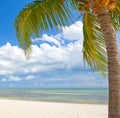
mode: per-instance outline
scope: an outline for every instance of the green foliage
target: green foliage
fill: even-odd
[[[17,34],[17,36],[19,43],[21,47],[24,51],[27,58],[28,58],[31,51],[31,43],[32,45],[31,36],[34,35],[39,36],[39,32],[43,31],[44,30],[49,30],[47,29],[52,28],[60,26],[68,25],[70,21],[72,21],[71,15],[72,16],[70,11],[68,7],[69,7],[68,2],[64,3],[63,4],[62,0],[38,0],[29,4],[20,12],[15,21],[15,26]],[[73,4],[73,0],[69,0],[71,1],[70,4],[74,7],[76,6]]]
[[[86,60],[88,64],[92,69],[93,70],[97,70],[104,75],[107,70],[107,64],[106,49],[105,44],[103,38],[103,36],[101,32],[100,26],[98,22],[97,17],[88,11],[84,14],[83,23],[83,32],[84,36],[83,49],[83,55],[85,62]]]
[[[31,45],[32,43],[31,36],[36,35],[38,38],[40,33],[44,30],[48,30],[51,28],[58,28],[58,26],[62,26],[69,25],[70,22],[72,22],[72,16],[71,9],[73,9],[82,13],[83,19],[83,32],[84,36],[83,49],[83,55],[84,59],[92,69],[92,70],[96,70],[105,75],[105,74],[107,70],[107,60],[105,43],[104,42],[102,33],[96,16],[92,14],[90,9],[86,0],[83,2],[77,2],[80,0],[34,0],[33,2],[29,4],[20,12],[15,21],[15,26],[19,43],[21,47],[24,51],[27,58],[28,58],[31,52]],[[120,5],[117,5],[116,9],[111,11],[110,12],[112,18],[113,24],[116,30],[120,30],[120,22],[119,11]],[[120,0],[117,0],[117,2],[120,2]]]
[[[97,17],[93,13],[92,14],[87,2],[82,3],[80,2],[78,6],[78,8],[80,12],[83,15],[81,15],[83,19],[83,33],[84,37],[83,44],[83,56],[85,64],[86,64],[87,61],[87,63],[93,71],[99,71],[102,75],[106,76],[107,68],[107,56],[106,49],[104,41],[102,32],[101,31],[100,25],[99,25]]]
[[[110,13],[113,25],[116,31],[120,31],[120,0],[117,0],[117,4],[115,9],[111,10]]]

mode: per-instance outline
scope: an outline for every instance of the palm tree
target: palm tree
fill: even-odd
[[[109,113],[108,117],[111,118],[120,118],[120,65],[119,61],[118,48],[116,38],[116,31],[120,31],[120,0],[36,0],[26,6],[19,14],[16,18],[15,22],[15,26],[19,43],[21,47],[24,51],[27,58],[28,58],[31,51],[31,43],[32,45],[31,36],[35,35],[39,36],[40,32],[44,30],[48,30],[51,28],[58,28],[58,26],[60,26],[69,25],[72,21],[72,12],[71,8],[81,13],[80,15],[83,19],[83,32],[84,36],[83,49],[83,55],[85,62],[87,62],[91,69],[99,72],[104,75],[105,75],[107,69],[108,69],[109,91]]]

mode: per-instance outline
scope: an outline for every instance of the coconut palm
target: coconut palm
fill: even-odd
[[[83,22],[83,32],[84,36],[83,49],[83,55],[84,59],[88,64],[92,70],[97,71],[104,75],[105,75],[107,69],[108,69],[109,91],[109,113],[108,117],[111,118],[120,118],[120,66],[119,61],[118,48],[116,38],[116,31],[120,31],[120,0],[36,0],[26,6],[19,14],[16,18],[15,22],[15,26],[19,43],[22,49],[24,50],[26,57],[29,57],[31,50],[32,41],[31,38],[35,34],[38,38],[39,36],[41,31],[46,30],[57,28],[59,27],[57,26],[62,26],[69,25],[72,21],[73,16],[72,15],[72,10],[70,9],[73,9],[80,13],[81,18],[82,16]]]

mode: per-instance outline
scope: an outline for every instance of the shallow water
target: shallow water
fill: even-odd
[[[70,89],[66,88],[62,89],[58,88],[53,88],[55,89],[0,89],[0,98],[15,99],[27,100],[40,101],[44,101],[61,102],[76,103],[80,103],[97,104],[107,104],[108,102],[108,89],[106,88],[73,88],[75,89],[68,88]]]

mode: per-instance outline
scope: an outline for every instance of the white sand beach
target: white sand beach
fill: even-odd
[[[16,100],[6,100],[0,99],[0,118],[107,118],[107,113],[108,115],[107,108],[109,106],[105,105],[101,105],[83,104],[79,104],[61,103],[43,102],[24,101]]]

